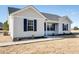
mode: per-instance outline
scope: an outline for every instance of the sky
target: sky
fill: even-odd
[[[44,12],[54,14],[61,16],[67,16],[71,19],[73,23],[72,24],[72,28],[75,26],[79,27],[79,5],[34,5],[40,12]],[[23,8],[27,6],[25,5],[0,5],[0,22],[4,23],[8,18],[9,14],[8,13],[8,7],[14,7],[22,9]]]

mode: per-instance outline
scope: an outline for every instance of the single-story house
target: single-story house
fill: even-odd
[[[17,38],[30,37],[39,37],[44,36],[55,35],[59,34],[70,33],[71,31],[71,25],[72,21],[67,17],[69,16],[63,16],[63,17],[53,14],[52,14],[41,12],[38,10],[33,6],[28,6],[22,9],[15,8],[9,7],[8,6],[9,14],[9,21],[8,19],[9,25],[9,33],[12,38],[13,39]]]

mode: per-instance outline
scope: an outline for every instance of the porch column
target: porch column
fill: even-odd
[[[62,24],[60,23],[58,23],[58,34],[62,34]]]

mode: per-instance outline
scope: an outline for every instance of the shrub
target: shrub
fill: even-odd
[[[8,35],[9,25],[8,26],[8,21],[5,21],[3,25],[4,35]]]
[[[75,26],[74,29],[75,30],[79,30],[79,28]]]

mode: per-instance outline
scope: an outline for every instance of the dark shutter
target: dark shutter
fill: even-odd
[[[67,25],[67,31],[68,29],[68,23]]]
[[[64,24],[62,24],[62,28],[64,32]]]
[[[46,21],[44,24],[44,31],[46,31]]]
[[[34,20],[34,31],[37,31],[37,20]]]
[[[27,31],[27,19],[24,19],[24,31]]]

